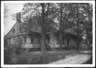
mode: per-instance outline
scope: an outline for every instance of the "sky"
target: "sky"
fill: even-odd
[[[23,4],[24,3],[5,3],[5,6],[6,4],[8,9],[7,16],[4,20],[5,24],[4,25],[4,33],[5,35],[9,32],[12,27],[16,22],[15,20],[12,20],[12,15],[17,13],[18,12],[22,12]]]

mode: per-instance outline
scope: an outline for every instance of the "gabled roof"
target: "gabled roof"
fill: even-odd
[[[17,26],[20,26],[18,22],[16,22],[10,30],[5,36],[5,38],[8,38],[15,35],[19,33],[20,32],[13,33],[13,31],[16,27],[17,29]]]
[[[36,28],[33,27],[31,30],[30,34],[27,29],[29,28],[27,26],[27,28],[23,26],[25,25],[26,27],[26,23],[22,23],[16,22],[9,32],[5,35],[5,38],[9,38],[18,36],[25,35],[33,34],[38,35],[36,34],[40,33],[40,27]],[[15,32],[12,31],[15,29]],[[34,28],[34,29],[33,30],[33,28]],[[21,30],[20,31],[20,29],[21,29]]]

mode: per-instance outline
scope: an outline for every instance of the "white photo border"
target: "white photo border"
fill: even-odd
[[[69,1],[1,1],[1,67],[95,67],[95,1],[71,1],[67,0]],[[8,65],[5,65],[4,62],[4,3],[30,3],[28,2],[33,3],[92,3],[93,5],[93,36],[92,34],[93,38],[92,36],[93,40],[93,50],[92,51],[93,55],[92,53],[93,57],[92,55],[93,59],[92,62],[94,63],[92,64],[35,64],[37,65],[31,64],[16,64],[10,65],[12,64]]]

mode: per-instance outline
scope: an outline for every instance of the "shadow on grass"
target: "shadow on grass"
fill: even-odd
[[[33,54],[28,57],[27,54],[25,57],[25,54],[23,58],[23,56],[19,56],[17,63],[18,64],[47,64],[51,62],[56,61],[60,59],[62,59],[66,56],[64,54],[58,53],[42,53],[40,54]],[[23,61],[22,62],[22,60],[23,60]]]
[[[59,53],[57,52],[53,53],[55,52],[51,53],[47,53],[49,52],[44,53],[38,52],[40,53],[27,53],[16,55],[12,58],[12,60],[10,60],[10,63],[4,63],[7,64],[47,64],[52,62],[57,61],[61,59],[64,59],[66,55],[70,54],[73,52],[67,53]],[[13,59],[14,61],[12,61]],[[16,60],[14,60],[14,59],[15,59]]]
[[[89,60],[82,64],[92,64],[92,56]]]

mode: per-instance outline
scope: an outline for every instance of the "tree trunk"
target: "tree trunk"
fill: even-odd
[[[69,50],[69,39],[67,39],[67,47]]]
[[[79,14],[78,10],[79,12],[78,7],[80,6],[77,6],[77,49],[79,49],[79,15],[78,12]]]
[[[62,34],[59,34],[59,48],[61,51],[63,42],[62,35]]]
[[[61,2],[60,12],[60,16],[61,14],[60,19],[60,27],[59,32],[60,30],[59,39],[59,46],[61,50],[62,48],[63,41],[62,36],[62,4]]]
[[[85,45],[86,47],[84,48],[88,48],[88,31],[86,27],[86,41]]]
[[[41,30],[41,43],[42,47],[41,45],[42,52],[45,52],[45,39],[44,41],[45,37],[45,12],[44,14],[45,8],[44,3],[41,4],[42,8],[42,17]]]
[[[46,35],[42,34],[41,39],[41,48],[42,52],[45,52],[46,48],[45,50],[45,42],[44,38],[45,40],[45,36]]]
[[[77,30],[77,49],[79,49],[79,38],[78,27]]]

